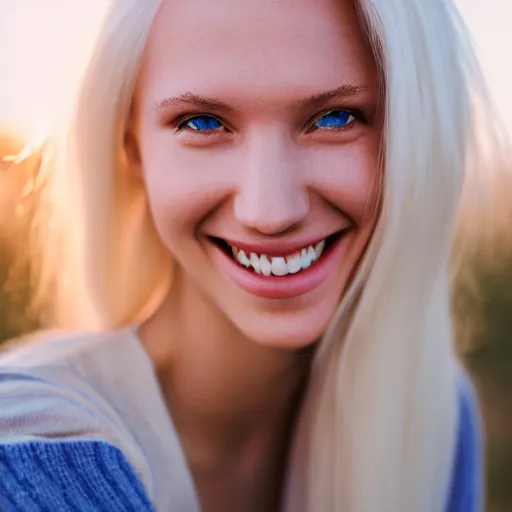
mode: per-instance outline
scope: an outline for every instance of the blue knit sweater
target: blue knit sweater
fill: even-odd
[[[137,458],[126,442],[127,450],[118,448],[114,442],[106,441],[93,433],[98,423],[96,413],[82,404],[76,408],[85,388],[78,388],[76,395],[65,395],[65,401],[33,402],[35,392],[47,393],[42,383],[48,384],[43,371],[38,373],[33,369],[14,372],[3,367],[0,360],[0,511],[5,512],[157,512],[191,512],[199,507],[195,501],[180,501],[180,495],[170,498],[169,480],[179,481],[179,493],[188,486],[176,467],[173,473],[165,474],[169,466],[186,466],[175,446],[170,453],[177,454],[171,461],[168,454],[162,454],[157,468],[151,467],[148,473],[160,478],[160,498],[155,498],[155,486],[147,477],[150,487],[145,487]],[[466,380],[460,380],[458,440],[454,456],[453,474],[446,512],[482,512],[481,454],[479,418],[472,390]],[[49,418],[54,424],[67,426],[42,436],[40,431],[27,433],[27,425],[32,425],[35,418]],[[133,361],[139,372],[138,384],[151,394],[154,390],[144,382],[144,366],[138,355]],[[62,383],[65,370],[64,365],[55,365],[45,370],[48,375],[58,375]],[[101,409],[108,412],[103,417],[116,420],[111,425],[120,424],[120,420],[98,399]],[[92,419],[86,437],[77,434],[82,423],[87,423],[87,419]],[[74,366],[73,376],[84,369],[86,356],[80,354],[82,367]],[[165,425],[159,422],[158,413],[152,417],[160,433]],[[57,396],[55,384],[52,380],[51,394]],[[98,359],[92,359],[90,364],[98,367]],[[141,423],[133,429],[139,431],[145,425]],[[155,403],[147,410],[154,413]],[[137,416],[144,416],[147,412],[141,411]],[[81,416],[76,411],[84,411],[85,415]],[[128,345],[125,340],[123,346],[126,351]],[[49,410],[48,404],[53,404],[53,409]],[[165,450],[157,447],[157,453]]]
[[[86,441],[57,443],[35,442],[0,445],[0,511],[5,512],[89,512],[95,511],[114,512],[149,512],[153,509],[140,482],[120,451],[113,446],[103,442]],[[475,407],[471,397],[466,389],[461,396],[459,440],[449,502],[446,512],[478,512],[481,500],[480,459],[477,425],[475,421]]]

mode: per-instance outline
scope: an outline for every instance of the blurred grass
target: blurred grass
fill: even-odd
[[[487,512],[512,512],[512,270],[512,242],[498,244],[499,248],[490,256],[482,251],[474,251],[465,258],[464,269],[454,288],[453,305],[457,342],[462,358],[478,390],[486,435]],[[21,216],[12,215],[19,209],[19,201],[26,183],[37,169],[39,158],[37,153],[13,169],[5,170],[0,164],[0,218],[10,219],[0,227],[0,342],[36,328],[38,322],[27,313],[27,305],[30,293],[30,276],[28,267],[21,257],[25,250],[28,216],[22,212]],[[13,154],[21,148],[10,136],[2,137],[0,132],[0,162],[5,154]],[[12,293],[7,293],[5,282]]]
[[[465,338],[459,340],[466,348],[463,352],[462,357],[472,377],[478,391],[486,436],[486,449],[488,512],[512,512],[512,257],[512,248],[505,244],[501,251],[490,259],[475,257],[471,264],[472,280],[458,282],[454,297],[454,307],[459,332],[465,333]]]
[[[7,294],[4,290],[0,290],[0,341],[17,335],[20,331],[13,324],[12,318],[9,318],[12,307]],[[12,254],[8,247],[7,241],[0,238],[0,283],[6,283],[8,278],[9,270],[12,259]]]

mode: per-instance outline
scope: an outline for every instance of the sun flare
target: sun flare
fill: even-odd
[[[2,79],[0,85],[0,126],[8,127],[25,139],[31,139],[25,151],[32,151],[46,138],[50,125],[59,113],[63,104],[73,91],[80,73],[80,63],[84,62],[102,18],[102,12],[109,3],[104,0],[74,0],[70,2],[63,0],[17,0],[1,4],[0,10],[0,69],[2,69]]]
[[[16,164],[20,163],[28,158],[42,149],[51,133],[50,123],[47,119],[38,123],[30,132],[28,136],[28,142],[24,145],[22,149],[18,154],[5,156],[1,161],[4,163],[12,164]]]

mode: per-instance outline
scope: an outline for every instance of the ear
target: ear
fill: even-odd
[[[136,131],[135,123],[132,115],[130,115],[124,136],[123,143],[123,148],[124,156],[128,173],[133,177],[138,179],[142,179],[142,163]]]

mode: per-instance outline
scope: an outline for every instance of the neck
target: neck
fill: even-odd
[[[243,461],[243,465],[267,453],[267,459],[285,459],[286,446],[293,427],[294,418],[308,374],[310,358],[306,355],[261,345],[245,337],[201,292],[187,276],[178,271],[169,294],[154,315],[140,327],[140,336],[155,366],[164,394],[192,466],[214,466],[216,461]],[[261,460],[254,465],[267,464]]]

